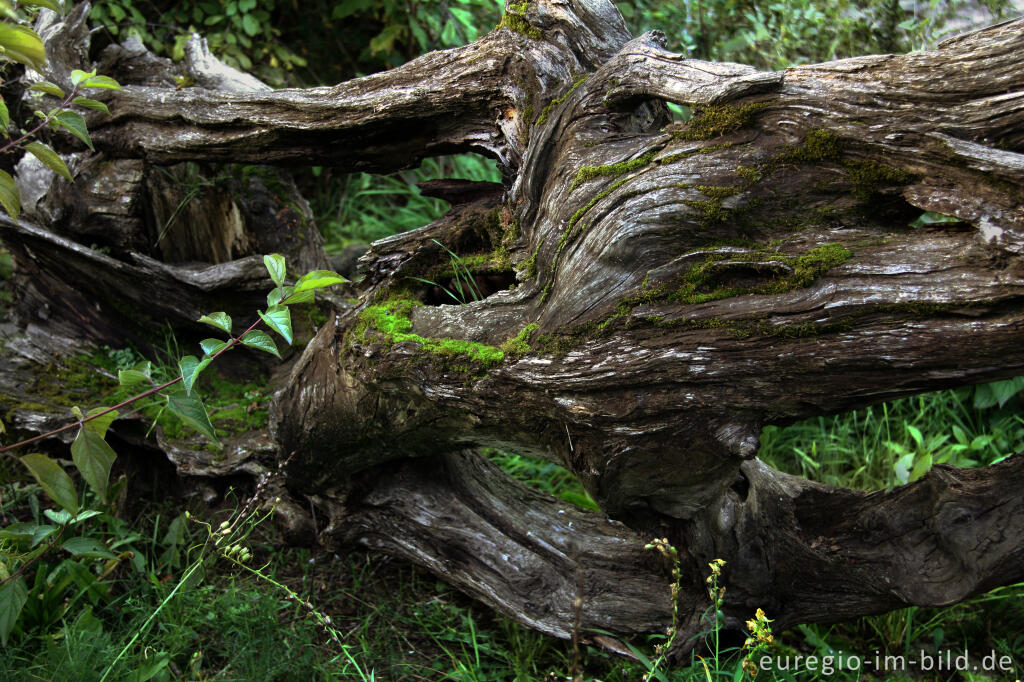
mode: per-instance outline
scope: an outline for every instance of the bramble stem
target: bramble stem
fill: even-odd
[[[154,394],[183,380],[180,374],[177,378],[150,389],[145,392],[130,398],[102,411],[43,434],[0,448],[0,455],[28,444],[42,440],[88,422]],[[232,337],[226,346],[210,357],[212,361],[238,344],[241,338],[251,331],[262,321],[258,319],[237,337]]]
[[[77,95],[79,91],[79,86],[75,85],[70,94],[68,94],[58,107],[54,108],[35,128],[24,133],[16,139],[10,140],[7,144],[0,148],[0,153],[5,153],[19,145],[25,140],[39,132],[44,127],[55,117],[57,113],[69,108],[70,103]]]

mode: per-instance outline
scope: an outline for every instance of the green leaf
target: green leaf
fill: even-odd
[[[951,223],[962,222],[958,217],[932,212],[925,212],[909,224],[912,227],[921,227],[934,224],[943,223]]]
[[[245,345],[272,354],[279,358],[281,357],[274,342],[270,336],[264,332],[257,330],[252,330],[244,335],[240,341]]]
[[[148,682],[155,677],[165,668],[169,667],[171,660],[171,655],[167,652],[158,652],[152,654],[139,665],[128,679],[128,682]]]
[[[102,75],[96,75],[88,78],[81,83],[81,88],[92,88],[116,90],[122,90],[121,86],[115,79]]]
[[[21,207],[20,200],[20,195],[16,184],[12,176],[4,171],[0,170],[0,204],[9,215],[17,222]]]
[[[202,370],[212,362],[212,358],[206,357],[201,361],[194,356],[185,356],[179,360],[179,367],[181,371],[182,380],[186,390],[186,394],[190,394],[194,384]]]
[[[36,6],[48,8],[59,14],[63,14],[63,9],[60,4],[60,3],[53,0],[20,0],[18,4],[21,6]]]
[[[50,520],[59,525],[68,525],[73,519],[77,518],[77,515],[73,515],[66,510],[62,509],[56,511],[51,509],[47,509],[42,512]]]
[[[124,387],[128,387],[139,384],[149,382],[149,377],[146,373],[135,370],[119,370],[118,375],[119,384]]]
[[[84,510],[72,518],[68,519],[67,523],[73,525],[98,515],[102,514],[102,512],[95,510]],[[124,477],[122,474],[122,480]]]
[[[67,110],[64,110],[57,113],[53,119],[59,126],[64,128],[87,145],[94,152],[94,148],[90,137],[88,133],[86,122],[82,115],[76,112]]]
[[[290,345],[293,339],[290,315],[289,309],[284,305],[270,307],[266,312],[258,311],[259,315],[268,326],[279,334]]]
[[[198,395],[188,395],[183,391],[167,394],[167,409],[219,447],[220,445],[205,407]]]
[[[99,434],[87,428],[82,428],[71,446],[73,461],[90,487],[101,499],[105,500],[109,481],[110,470],[116,458],[116,454],[113,450]]]
[[[279,287],[283,286],[284,279],[286,275],[286,265],[284,256],[277,254],[264,255],[264,262],[267,269],[273,282]]]
[[[913,465],[914,457],[914,453],[907,453],[899,458],[894,465],[894,472],[898,481],[902,484],[908,483],[911,469]]]
[[[102,112],[103,113],[110,115],[109,109],[105,103],[90,98],[82,97],[76,97],[71,101],[75,104],[81,107]]]
[[[209,356],[213,356],[227,346],[228,342],[212,338],[201,340],[200,345],[205,354]]]
[[[28,589],[23,577],[19,577],[0,586],[0,643],[6,646],[10,634],[16,624],[21,611],[28,599]]]
[[[37,546],[60,529],[57,525],[25,523],[18,522],[10,525],[0,531],[0,539],[33,548]],[[67,520],[72,516],[62,509],[59,513]],[[52,510],[47,509],[44,513],[49,517]],[[60,521],[54,521],[60,525],[64,524]]]
[[[215,312],[208,315],[204,315],[198,319],[198,322],[204,323],[222,330],[231,335],[232,320],[225,312]]]
[[[295,293],[327,287],[348,282],[348,280],[333,271],[317,270],[308,273],[304,275],[296,282],[294,290]]]
[[[9,59],[26,65],[41,73],[45,71],[46,65],[46,57],[45,48],[39,35],[28,28],[5,22],[0,22],[0,45],[3,49],[3,56]]]
[[[70,73],[70,78],[73,85],[78,85],[87,79],[96,75],[96,71],[87,72],[76,69]]]
[[[278,305],[285,298],[293,293],[293,287],[289,286],[277,286],[268,293],[267,298],[268,306],[272,307]]]
[[[50,498],[73,515],[78,513],[78,500],[73,481],[56,462],[45,455],[37,453],[31,453],[20,457],[21,461],[29,470]]]
[[[260,27],[258,22],[251,14],[245,14],[242,18],[242,29],[250,36],[256,36],[259,32]]]
[[[910,424],[906,424],[905,426],[908,432],[911,436],[919,448],[923,446],[923,435],[920,430],[916,427]]]
[[[61,547],[69,552],[74,556],[83,556],[87,558],[95,558],[114,559],[117,555],[113,553],[104,545],[93,538],[85,537],[73,537],[61,543]]]
[[[909,474],[909,482],[915,481],[927,473],[931,468],[933,464],[933,458],[931,453],[918,457],[915,461],[913,466]]]
[[[53,96],[62,99],[64,98],[66,93],[60,87],[53,83],[48,81],[38,81],[29,86],[28,90],[42,92]]]
[[[85,428],[91,430],[102,438],[105,438],[106,432],[109,426],[120,414],[115,410],[84,423]],[[99,407],[91,410],[85,414],[85,419],[109,409],[105,407]]]
[[[295,294],[292,287],[285,287],[285,289],[293,290],[279,304],[286,305],[306,303],[312,303],[315,299],[315,293],[312,289],[304,291]]]
[[[0,132],[5,138],[9,138],[10,119],[8,107],[1,97],[0,100],[0,125],[2,128]]]
[[[54,150],[36,140],[25,145],[25,149],[31,153],[46,166],[60,175],[69,181],[73,182],[73,178],[67,166]]]
[[[33,532],[32,543],[32,547],[35,547],[39,545],[59,530],[58,526],[46,525],[37,525]],[[66,511],[61,510],[60,514],[65,515],[70,521],[70,516]],[[63,525],[60,521],[56,521],[58,524]],[[45,510],[49,512],[53,510]]]

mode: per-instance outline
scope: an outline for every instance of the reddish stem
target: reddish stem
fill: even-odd
[[[16,139],[10,141],[0,149],[0,153],[5,153],[25,140],[34,135],[44,127],[60,112],[68,108],[71,102],[78,95],[78,85],[75,85],[70,94],[68,94],[58,107],[54,109],[34,128],[26,132]]]
[[[179,376],[174,379],[124,401],[102,411],[43,434],[0,448],[0,453],[6,453],[12,450],[28,444],[42,440],[93,420],[154,394],[181,381],[183,377]],[[224,348],[210,357],[212,361],[238,344],[241,338],[251,331],[262,321],[258,319],[237,337],[232,337]]]

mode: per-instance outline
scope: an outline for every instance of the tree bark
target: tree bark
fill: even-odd
[[[876,494],[832,488],[775,471],[756,458],[761,428],[927,391],[1022,374],[1024,309],[1024,19],[947,40],[934,51],[866,57],[766,73],[741,65],[697,62],[665,50],[657,33],[632,39],[610,1],[537,2],[509,7],[501,28],[466,47],[427,55],[393,70],[326,88],[279,91],[167,87],[167,64],[110,98],[112,117],[89,119],[99,154],[82,158],[74,188],[50,177],[51,207],[0,223],[24,284],[19,304],[30,347],[47,347],[42,334],[109,342],[109,312],[88,306],[112,292],[121,309],[141,309],[183,325],[219,305],[247,306],[260,284],[258,253],[290,243],[297,271],[324,259],[307,212],[292,220],[272,208],[305,204],[264,193],[263,204],[278,220],[257,231],[243,200],[216,196],[191,210],[209,238],[177,239],[174,249],[151,247],[156,214],[169,213],[159,166],[180,163],[324,164],[347,170],[397,171],[431,155],[473,150],[499,160],[504,187],[448,184],[427,188],[454,205],[432,225],[376,242],[364,259],[357,303],[342,302],[295,362],[274,403],[270,434],[287,466],[284,487],[291,531],[327,542],[360,542],[413,560],[530,627],[568,638],[581,597],[581,625],[622,634],[661,631],[672,622],[669,567],[643,544],[663,536],[679,549],[683,578],[678,598],[678,652],[694,646],[708,626],[707,562],[725,559],[726,621],[737,628],[760,606],[782,627],[882,612],[907,604],[945,605],[1024,577],[1024,505],[1016,491],[1024,456],[972,471],[939,465],[915,483]],[[557,462],[577,475],[603,512],[579,511],[518,484],[476,452],[487,446]],[[487,297],[464,305],[445,305],[425,279],[443,283],[453,267],[438,242],[468,260]],[[81,216],[103,210],[122,226],[107,255],[89,245],[88,220],[60,212],[74,201]],[[263,451],[204,474],[270,471],[276,463]],[[82,297],[61,314],[34,321],[31,310],[73,288]],[[142,277],[155,282],[164,305],[126,291],[123,282]],[[154,63],[125,47],[109,49],[106,64]],[[328,523],[315,528],[296,511],[309,500]],[[947,222],[909,227],[923,210],[952,216]],[[197,44],[192,67],[223,74]],[[665,101],[691,107],[692,119],[674,122]],[[178,449],[173,460],[187,474],[189,455]]]

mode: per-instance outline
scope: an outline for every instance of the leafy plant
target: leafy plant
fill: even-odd
[[[701,2],[666,3],[655,0],[641,0],[633,3],[615,3],[635,33],[658,28],[667,34],[669,48],[695,58],[717,61],[733,61],[771,70],[865,54],[901,52],[924,48],[943,36],[951,19],[975,7],[964,0],[915,2],[911,8],[894,0],[841,0],[830,2],[815,0],[790,0],[765,3],[752,0],[705,0]],[[990,0],[982,4],[996,20],[1012,10],[1012,4],[1005,0]]]
[[[215,444],[219,443],[204,402],[193,389],[201,372],[222,354],[240,345],[280,356],[272,336],[256,328],[261,322],[291,345],[293,339],[289,305],[314,301],[315,290],[343,283],[345,279],[330,271],[314,271],[300,277],[294,284],[287,284],[285,257],[274,253],[263,258],[275,287],[267,294],[268,309],[258,311],[258,319],[237,335],[233,335],[233,321],[225,312],[213,312],[198,320],[228,334],[227,340],[212,338],[201,341],[202,358],[190,355],[178,359],[178,376],[159,383],[153,380],[153,364],[148,360],[118,371],[119,384],[126,387],[150,385],[148,389],[111,407],[98,407],[84,413],[76,406],[71,409],[78,420],[53,431],[0,448],[1,454],[77,427],[78,432],[71,446],[73,465],[95,497],[97,508],[90,510],[87,496],[80,496],[73,480],[59,463],[42,453],[29,453],[19,458],[46,495],[61,509],[42,512],[49,522],[17,522],[0,531],[0,640],[5,645],[26,607],[30,591],[25,575],[46,556],[59,549],[69,553],[73,559],[59,564],[56,571],[37,570],[32,593],[42,595],[59,595],[75,580],[84,592],[102,589],[92,577],[87,565],[88,560],[108,561],[100,575],[107,575],[121,559],[108,547],[88,537],[71,537],[71,531],[82,522],[104,514],[113,496],[109,478],[116,455],[105,439],[108,427],[120,415],[119,410],[153,395],[163,397],[166,409]],[[42,604],[33,601],[30,611],[45,608],[49,602],[42,598]],[[124,478],[113,489],[124,487]]]
[[[73,178],[66,164],[51,147],[33,138],[48,125],[53,131],[63,130],[78,138],[92,150],[93,146],[84,117],[72,107],[99,111],[109,115],[107,104],[80,94],[87,90],[121,90],[120,85],[113,79],[96,73],[74,70],[70,76],[72,88],[69,92],[49,81],[41,80],[30,85],[28,89],[59,100],[58,104],[47,111],[35,110],[32,114],[41,121],[27,130],[17,129],[12,132],[9,110],[5,102],[0,98],[0,134],[8,141],[0,147],[0,153],[10,153],[19,149],[25,149],[46,166],[72,183]],[[46,70],[46,53],[41,37],[30,28],[4,20],[0,25],[0,55],[3,59],[23,64],[41,73]],[[14,177],[0,169],[0,206],[16,221],[21,211],[20,195]],[[49,0],[37,0],[33,2],[20,2],[19,6],[43,6],[60,13],[60,5]],[[17,20],[21,17],[8,9],[7,15]]]
[[[418,169],[402,171],[389,175],[375,175],[367,173],[336,175],[328,168],[314,167],[308,176],[299,179],[306,188],[317,224],[325,238],[327,253],[337,253],[350,243],[366,243],[427,224],[439,218],[448,208],[446,202],[420,194],[415,187],[417,183],[440,178],[457,178],[478,181],[497,182],[501,177],[493,160],[474,154],[425,159]]]
[[[434,238],[433,242],[444,250],[449,255],[449,262],[452,272],[452,278],[450,282],[451,289],[431,280],[413,276],[410,278],[439,288],[459,305],[483,299],[472,272],[467,265],[461,258]]]
[[[184,48],[193,33],[201,32],[214,53],[228,65],[246,71],[256,70],[263,79],[282,85],[290,72],[307,64],[306,59],[280,42],[280,20],[283,14],[291,11],[290,5],[272,0],[226,0],[222,2],[212,2],[205,0],[176,3],[144,3],[131,0],[111,0],[94,5],[90,19],[118,38],[135,37],[156,53],[180,62],[184,55]]]

